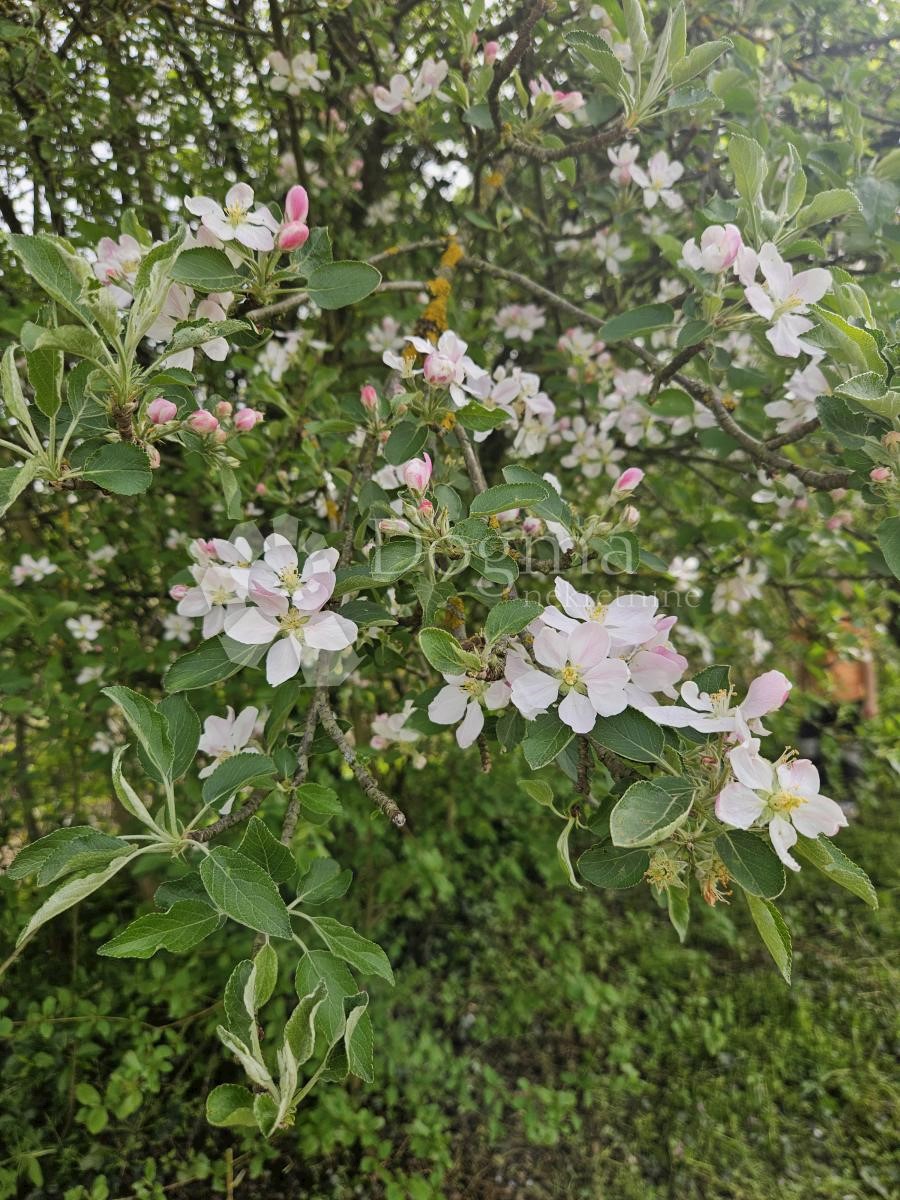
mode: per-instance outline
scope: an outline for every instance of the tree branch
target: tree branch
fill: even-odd
[[[398,829],[406,826],[406,817],[394,800],[381,790],[374,778],[365,766],[359,761],[353,748],[341,730],[338,724],[326,694],[322,692],[318,697],[317,706],[319,717],[324,728],[346,762],[353,772],[361,789],[369,798]]]

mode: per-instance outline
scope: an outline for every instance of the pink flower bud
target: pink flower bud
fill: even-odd
[[[390,533],[406,533],[410,532],[410,526],[408,522],[399,518],[385,518],[378,521],[378,528],[381,532]]]
[[[146,411],[149,418],[153,424],[160,425],[165,424],[175,419],[177,412],[177,406],[171,401],[160,396],[153,400],[148,406]]]
[[[226,431],[221,428],[217,428],[212,435],[214,440],[218,444],[223,444],[227,441],[228,435]]]
[[[423,366],[424,379],[433,386],[445,387],[454,382],[456,378],[457,370],[456,363],[445,355],[434,351],[426,357]]]
[[[873,468],[869,474],[869,479],[876,483],[881,483],[889,481],[892,476],[892,472],[890,468],[882,466]]]
[[[522,529],[525,534],[529,536],[537,536],[541,534],[543,530],[543,521],[539,518],[532,516],[525,518],[522,523]]]
[[[633,505],[627,505],[622,512],[622,521],[627,525],[631,527],[636,526],[640,520],[640,511]]]
[[[360,400],[364,408],[371,411],[377,406],[378,398],[376,390],[373,385],[365,385],[360,388]]]
[[[231,416],[233,409],[232,403],[225,401],[221,401],[216,404],[215,410],[218,417],[223,419]]]
[[[307,192],[302,186],[294,185],[288,191],[285,202],[285,212],[288,223],[304,223],[309,211],[309,200]]]
[[[496,59],[500,48],[498,41],[490,41],[484,44],[483,52],[484,62],[488,65],[492,65]]]
[[[169,594],[172,599],[176,601],[182,600],[187,594],[189,589],[187,585],[183,583],[172,585],[169,590]]]
[[[263,420],[263,412],[250,408],[243,408],[238,410],[234,418],[234,424],[236,429],[241,432],[250,432],[257,424]]]
[[[281,250],[288,252],[303,246],[309,237],[309,229],[303,222],[290,222],[281,226],[278,236],[278,245]]]
[[[426,515],[431,515],[434,511],[432,502],[427,499],[422,499],[418,506],[418,511]]]
[[[201,408],[194,412],[188,419],[189,426],[196,432],[203,434],[211,433],[215,431],[219,428],[219,422],[215,415],[208,411]]]
[[[614,485],[613,490],[620,493],[627,493],[633,491],[641,482],[644,477],[644,473],[642,469],[634,467],[630,467],[623,472]]]
[[[830,497],[834,502],[839,502],[845,498],[848,494],[847,488],[836,488],[829,492]]]
[[[144,447],[151,469],[159,469],[161,462],[160,453],[156,447],[151,445],[147,445]]]
[[[264,483],[260,482],[255,485],[255,493],[260,496],[267,495],[267,487]]]
[[[406,484],[411,490],[421,493],[427,488],[432,472],[432,461],[426,451],[421,459],[413,459],[406,463],[403,469],[403,477]]]

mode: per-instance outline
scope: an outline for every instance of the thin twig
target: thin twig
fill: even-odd
[[[361,789],[392,823],[399,829],[406,825],[406,817],[394,800],[381,790],[373,776],[359,760],[353,748],[339,726],[326,694],[322,692],[318,697],[317,704],[319,719],[331,739],[352,771]]]

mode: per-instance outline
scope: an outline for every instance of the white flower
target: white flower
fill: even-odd
[[[804,368],[795,370],[788,381],[788,389],[785,398],[767,403],[764,407],[765,414],[779,422],[776,428],[779,433],[786,432],[803,423],[817,416],[816,398],[831,393],[831,386],[816,361],[812,361]]]
[[[20,586],[27,580],[39,582],[56,572],[59,568],[44,555],[36,559],[31,554],[23,554],[19,562],[11,568],[11,582],[16,586]]]
[[[683,245],[682,256],[687,266],[713,274],[720,274],[731,267],[735,262],[742,247],[742,237],[737,227],[731,223],[724,226],[713,225],[706,228],[701,236],[699,247],[694,237],[690,239]]]
[[[654,638],[657,633],[655,618],[658,602],[657,597],[638,594],[629,594],[618,597],[608,604],[599,603],[587,594],[579,592],[560,576],[555,579],[555,594],[565,613],[553,606],[546,607],[539,618],[543,623],[568,633],[574,632],[580,624],[599,625],[610,635],[613,647],[618,649],[637,646]]]
[[[404,74],[397,73],[392,76],[387,88],[378,84],[373,90],[373,96],[376,107],[387,114],[396,115],[402,111],[411,112],[416,105],[438,90],[449,70],[446,61],[427,58],[412,84]]]
[[[631,247],[623,246],[620,235],[613,230],[597,231],[592,240],[600,260],[611,274],[618,276],[621,272],[621,264],[631,258],[633,251]]]
[[[789,869],[796,871],[801,868],[788,851],[797,843],[798,833],[811,839],[823,834],[832,837],[848,823],[844,813],[835,801],[819,793],[820,780],[817,769],[811,761],[802,759],[774,764],[758,755],[758,740],[751,739],[728,753],[735,780],[725,786],[716,799],[716,815],[725,824],[746,830],[757,823],[768,825],[769,837],[778,856]]]
[[[628,704],[625,689],[629,679],[629,667],[620,659],[610,657],[611,640],[607,631],[594,624],[575,624],[575,628],[566,634],[550,628],[543,628],[535,637],[533,647],[534,658],[545,670],[526,666],[511,682],[511,701],[528,720],[556,702],[561,691],[565,694],[558,708],[559,718],[576,733],[590,733],[598,715],[611,716],[623,711]]]
[[[649,159],[646,172],[634,163],[631,167],[631,176],[635,183],[643,189],[644,204],[649,209],[654,208],[660,199],[670,210],[680,210],[683,206],[683,201],[680,195],[673,191],[672,187],[681,177],[684,171],[683,165],[677,161],[670,161],[665,151],[658,151]]]
[[[331,77],[328,70],[319,69],[317,55],[309,51],[302,51],[289,60],[280,51],[274,51],[267,58],[273,72],[271,86],[274,91],[286,91],[288,95],[295,97],[303,90],[321,91],[323,81]]]
[[[586,479],[596,478],[604,471],[611,477],[617,477],[621,470],[617,464],[625,456],[625,451],[618,447],[595,426],[588,425],[582,416],[577,416],[572,419],[570,426],[562,431],[560,435],[564,441],[571,443],[571,448],[560,461],[561,466],[571,469],[577,469]]]
[[[81,669],[76,677],[76,684],[80,686],[98,681],[102,678],[104,666],[89,666]]]
[[[749,561],[745,561],[739,567],[735,575],[717,584],[713,593],[712,610],[717,613],[725,611],[731,615],[736,615],[748,601],[761,598],[763,586],[768,576],[767,568],[761,564],[756,570]]]
[[[475,742],[484,727],[484,717],[481,705],[492,710],[502,709],[510,702],[510,686],[505,678],[490,683],[463,675],[443,674],[446,685],[430,703],[428,709],[428,718],[436,724],[459,724],[455,734],[458,745],[464,750]]]
[[[190,588],[177,605],[177,614],[186,617],[203,617],[202,632],[204,638],[210,638],[223,632],[226,614],[236,606],[242,607],[246,594],[246,588],[225,563],[194,564],[190,569],[197,586]]]
[[[198,751],[213,758],[212,762],[199,771],[199,778],[204,779],[211,775],[222,762],[239,752],[259,753],[255,748],[248,748],[247,744],[253,736],[258,714],[257,707],[246,707],[236,717],[232,707],[228,706],[226,717],[210,716],[204,722],[204,731],[198,742]]]
[[[117,308],[124,309],[131,305],[133,297],[131,290],[145,250],[133,236],[124,234],[116,241],[108,237],[101,238],[97,248],[97,258],[93,265],[94,273],[103,285],[108,288]]]
[[[783,260],[772,242],[766,242],[759,251],[758,264],[765,280],[765,287],[751,282],[745,289],[745,297],[754,310],[772,324],[765,334],[777,355],[794,358],[804,351],[815,356],[815,348],[801,340],[800,335],[813,329],[813,323],[804,316],[809,303],[818,302],[832,286],[831,274],[825,268],[814,268],[794,274],[792,266]]]
[[[700,560],[694,556],[685,557],[677,556],[672,559],[667,571],[675,581],[676,590],[683,592],[689,591],[700,577]]]
[[[185,205],[189,212],[200,217],[204,227],[225,243],[235,240],[252,250],[267,252],[274,249],[274,235],[279,229],[278,223],[268,209],[262,206],[253,209],[254,191],[247,183],[237,183],[226,194],[224,208],[210,197],[200,196],[191,197],[185,200]]]
[[[544,327],[546,320],[545,311],[535,304],[510,304],[499,310],[494,318],[494,326],[498,331],[509,339],[518,339],[524,342],[530,342],[536,331]]]
[[[618,186],[624,186],[630,183],[632,179],[632,169],[638,158],[640,151],[638,147],[626,141],[621,145],[607,150],[608,157],[613,166],[611,173],[611,178]]]
[[[757,677],[751,682],[744,700],[738,705],[732,706],[732,692],[724,691],[711,694],[701,692],[695,681],[686,681],[681,688],[681,696],[686,706],[677,705],[646,707],[642,711],[659,724],[677,728],[689,727],[702,733],[725,732],[744,737],[746,729],[763,734],[768,733],[760,722],[760,718],[782,707],[787,700],[793,685],[780,671],[772,670]]]
[[[90,642],[96,640],[105,623],[87,614],[83,614],[78,617],[69,618],[65,622],[66,627],[75,639]]]
[[[393,714],[383,713],[377,715],[372,721],[371,730],[370,746],[374,749],[381,750],[394,743],[411,743],[419,739],[421,735],[415,730],[406,728],[406,723],[415,710],[413,700],[407,700],[401,711]]]
[[[170,641],[177,641],[187,645],[191,640],[193,628],[193,622],[186,616],[175,613],[169,613],[162,617],[163,635],[163,640]]]
[[[451,330],[446,330],[434,345],[420,337],[409,337],[405,339],[418,351],[426,356],[422,370],[426,381],[434,387],[447,387],[456,407],[463,407],[469,402],[467,394],[474,395],[473,385],[488,374],[466,354],[467,343],[463,341]]]
[[[401,333],[401,327],[399,322],[391,316],[385,316],[380,323],[369,328],[365,336],[370,350],[379,355],[385,351],[396,351],[402,348],[404,339]]]

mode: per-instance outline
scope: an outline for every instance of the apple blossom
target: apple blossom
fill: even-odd
[[[41,581],[60,569],[45,555],[35,558],[29,554],[23,554],[19,562],[12,567],[10,574],[12,582],[15,586],[21,586],[26,580]]]
[[[885,466],[873,468],[869,473],[869,479],[875,483],[881,483],[888,482],[892,477],[892,473],[891,469]]]
[[[495,316],[494,325],[496,329],[510,339],[518,339],[524,342],[529,342],[533,339],[534,333],[544,327],[546,320],[545,311],[535,304],[510,304],[500,309]]]
[[[254,734],[254,730],[260,711],[255,707],[246,707],[236,716],[233,708],[228,706],[225,717],[212,715],[204,721],[202,734],[198,743],[198,752],[210,757],[214,760],[198,772],[199,778],[205,779],[212,775],[219,765],[238,753],[260,753],[256,748],[248,745]],[[235,797],[233,793],[219,811],[224,814],[231,810]]]
[[[791,870],[798,871],[800,866],[788,851],[796,844],[798,833],[813,840],[822,834],[833,838],[847,823],[846,815],[835,801],[819,793],[819,772],[808,758],[772,763],[758,755],[758,740],[751,739],[729,752],[728,756],[735,779],[724,787],[717,797],[715,807],[717,818],[728,825],[746,830],[758,823],[767,825],[772,845],[781,861]]]
[[[308,195],[305,189],[297,184],[288,190],[285,205],[285,220],[280,227],[278,235],[278,247],[286,252],[303,246],[309,237],[309,229],[306,223],[309,207]]]
[[[426,451],[421,459],[413,459],[407,462],[403,468],[403,477],[407,487],[414,491],[421,493],[426,490],[432,474],[432,460]]]
[[[629,493],[635,489],[642,481],[644,477],[644,473],[642,469],[635,467],[630,467],[623,472],[616,481],[613,486],[614,491],[620,493]]]
[[[538,79],[529,81],[529,89],[533,98],[539,101],[544,97],[548,98],[543,101],[553,113],[558,124],[563,128],[570,128],[572,123],[568,115],[581,109],[586,103],[582,93],[577,91],[567,92],[554,89],[545,76],[541,75]]]
[[[381,713],[372,719],[370,745],[373,749],[382,750],[393,743],[406,744],[416,741],[422,736],[419,732],[405,727],[407,722],[415,710],[413,700],[407,700],[400,711],[392,714]]]
[[[788,381],[788,388],[785,399],[771,401],[764,406],[765,414],[779,422],[776,428],[779,433],[787,432],[800,424],[817,416],[816,400],[819,396],[831,394],[831,385],[819,367],[817,357],[804,368],[795,370]]]
[[[762,588],[768,577],[768,570],[763,563],[755,569],[750,561],[743,561],[733,576],[718,583],[713,593],[712,608],[715,613],[725,611],[732,615],[736,615],[748,601],[760,598],[762,594]]]
[[[467,345],[453,331],[447,330],[439,338],[436,346],[422,338],[409,336],[406,340],[417,350],[426,356],[423,366],[424,379],[434,387],[447,387],[456,406],[462,407],[469,402],[466,393],[472,393],[472,383],[487,374],[466,355]]]
[[[607,631],[594,624],[577,625],[566,634],[550,628],[542,628],[534,639],[533,654],[538,663],[547,670],[526,667],[511,684],[511,700],[524,716],[544,711],[556,702],[562,690],[565,694],[558,711],[560,719],[577,733],[589,733],[598,715],[611,716],[623,711],[627,705],[625,687],[629,678],[628,666],[620,659],[610,657],[611,639]]]
[[[263,412],[249,407],[245,407],[238,410],[234,418],[234,425],[237,430],[241,432],[249,432],[259,423],[263,420]]]
[[[510,685],[504,678],[490,683],[465,675],[444,674],[445,685],[428,706],[428,718],[436,724],[459,724],[455,734],[458,745],[464,750],[476,741],[484,726],[483,706],[491,710],[503,709],[510,701]]]
[[[173,420],[177,415],[177,406],[171,401],[162,397],[156,397],[147,407],[146,411],[148,416],[152,423],[159,425],[165,424]]]
[[[197,409],[187,420],[188,425],[197,433],[206,434],[212,433],[219,428],[219,422],[215,415],[207,410],[203,409]]]
[[[760,718],[782,707],[787,700],[793,685],[782,672],[773,670],[756,677],[751,683],[744,699],[739,705],[731,706],[732,692],[724,691],[711,694],[702,692],[694,681],[686,681],[681,688],[681,696],[686,705],[655,706],[643,708],[646,715],[659,724],[677,728],[689,727],[703,733],[725,732],[740,735],[745,728],[763,734],[767,732],[760,722]]]
[[[630,183],[632,179],[632,169],[640,154],[639,146],[626,142],[621,145],[607,150],[608,157],[613,166],[610,176],[614,183],[620,186],[624,186]]]
[[[657,597],[638,594],[629,594],[617,597],[608,604],[599,603],[587,594],[579,592],[561,577],[556,577],[554,587],[555,595],[565,612],[553,606],[546,606],[539,618],[543,623],[564,632],[573,632],[581,623],[601,625],[611,637],[613,646],[619,649],[637,646],[654,638],[658,632],[655,618],[658,602]]]
[[[777,354],[786,357],[796,357],[803,351],[815,355],[815,347],[803,342],[799,336],[813,329],[813,323],[801,314],[808,312],[808,304],[819,301],[832,286],[831,273],[824,268],[814,268],[795,274],[791,265],[783,260],[772,242],[766,242],[759,251],[758,266],[765,280],[765,287],[753,282],[745,286],[745,296],[754,311],[772,323],[765,335]]]
[[[724,226],[711,225],[702,232],[699,247],[694,237],[685,242],[682,251],[683,260],[692,269],[705,271],[711,274],[720,274],[733,266],[743,243],[739,229],[732,223]]]
[[[499,42],[495,41],[488,41],[483,48],[483,56],[485,64],[492,65],[496,59],[500,49]]]
[[[310,51],[300,51],[289,60],[281,51],[274,51],[268,55],[268,61],[273,73],[270,85],[273,91],[284,91],[290,96],[297,97],[304,89],[319,93],[322,89],[322,82],[330,78],[330,71],[319,68],[317,55]]]
[[[683,165],[677,161],[670,161],[666,151],[659,151],[648,160],[647,171],[633,163],[630,168],[632,180],[643,189],[644,204],[649,209],[653,209],[660,199],[670,210],[680,210],[683,206],[683,198],[672,190],[672,186],[680,179],[684,171]]]
[[[360,400],[364,408],[371,412],[377,407],[378,397],[376,389],[371,385],[363,385],[360,389]]]
[[[133,286],[140,263],[146,251],[134,237],[124,233],[117,241],[108,237],[101,238],[97,248],[97,258],[93,265],[94,273],[103,285],[108,288],[118,308],[125,309],[131,304],[133,298],[131,292],[120,284],[126,284],[129,288]]]
[[[621,274],[622,264],[633,256],[633,248],[623,245],[620,234],[613,230],[597,231],[592,239],[592,243],[598,255],[599,260],[606,268],[609,273],[617,276]]]
[[[68,618],[65,622],[66,627],[75,639],[90,642],[96,640],[104,623],[88,614],[83,614],[78,617]]]
[[[226,194],[224,208],[209,197],[196,196],[185,199],[185,205],[192,214],[201,218],[203,226],[224,242],[235,240],[249,249],[264,252],[273,250],[275,244],[273,235],[279,227],[269,210],[261,206],[253,211],[254,191],[247,183],[239,183],[232,186]]]
[[[239,575],[237,579],[227,565],[218,563],[195,564],[190,569],[196,583],[195,587],[187,588],[184,594],[178,597],[177,613],[182,616],[203,618],[202,633],[204,638],[210,638],[222,632],[226,615],[237,607],[242,607],[247,591],[245,584]]]

